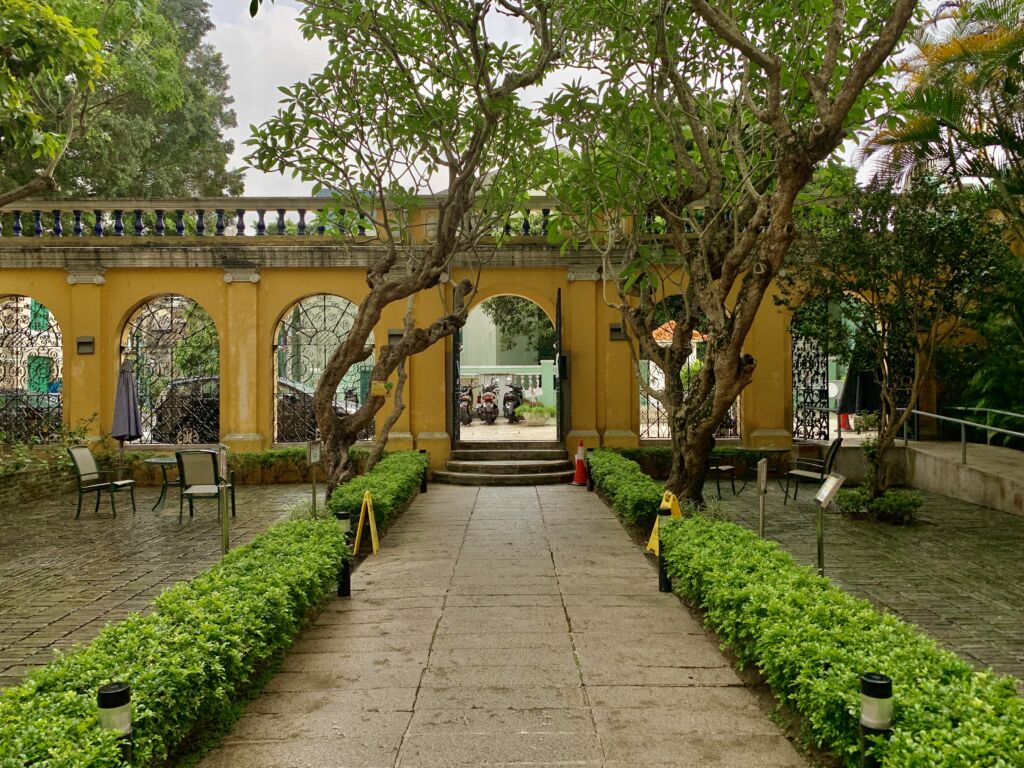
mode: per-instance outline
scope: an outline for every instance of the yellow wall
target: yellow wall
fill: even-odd
[[[273,431],[274,334],[282,315],[297,301],[312,294],[333,293],[358,304],[366,293],[365,272],[360,268],[262,267],[255,283],[240,278],[227,283],[224,268],[107,268],[100,284],[68,284],[68,271],[52,268],[0,269],[0,295],[17,294],[31,296],[47,306],[60,326],[64,342],[64,414],[69,424],[98,414],[91,431],[94,438],[109,432],[119,360],[119,338],[125,322],[139,305],[155,295],[177,293],[197,301],[215,321],[220,339],[222,441],[237,451],[260,450],[271,446]],[[617,313],[605,304],[600,280],[574,275],[565,267],[495,267],[482,270],[478,292],[470,300],[471,307],[494,295],[515,294],[532,300],[554,319],[556,290],[562,291],[563,349],[571,361],[568,391],[571,423],[567,425],[566,445],[572,449],[581,438],[587,447],[638,445],[638,385],[627,342],[609,340],[609,324],[621,322]],[[768,299],[763,304],[746,349],[759,360],[753,383],[742,395],[741,413],[743,442],[762,445],[788,443],[791,422],[790,357],[786,316]],[[452,449],[447,432],[445,384],[453,342],[448,338],[411,360],[405,413],[393,429],[393,446],[430,450],[433,467],[442,467]],[[451,285],[416,296],[415,315],[420,324],[430,323],[452,300]],[[388,308],[374,333],[377,348],[387,343],[387,329],[402,327],[406,304],[399,302]],[[91,356],[78,356],[74,344],[77,336],[94,336],[97,352]],[[453,279],[476,278],[476,272],[456,269]]]

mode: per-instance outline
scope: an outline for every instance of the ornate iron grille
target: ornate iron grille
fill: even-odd
[[[640,398],[640,439],[645,440],[671,439],[671,430],[669,416],[661,402],[641,391]],[[715,438],[739,438],[739,415],[738,400],[730,406],[725,418],[715,434]],[[648,361],[642,361],[641,365],[647,367],[649,377],[648,381],[656,390],[660,390],[659,381],[662,374],[659,369]]]
[[[138,442],[165,444],[206,444],[219,442],[219,337],[213,320],[203,308],[191,299],[178,295],[162,295],[148,301],[137,309],[125,324],[121,340],[122,354],[131,360],[138,392],[143,435]]]
[[[829,440],[828,356],[826,349],[814,339],[793,334],[792,340],[793,435],[795,439],[812,440]]]
[[[60,329],[54,317],[44,305],[26,296],[0,297],[0,443],[50,443],[61,434],[62,418],[62,343]]]
[[[349,333],[357,311],[357,306],[343,298],[327,294],[317,294],[297,302],[283,316],[274,337],[275,383],[274,406],[275,442],[298,442],[316,439],[318,432],[313,404],[314,390],[333,352]],[[337,414],[354,413],[369,395],[373,362],[372,357],[349,370],[335,394],[334,407]],[[376,425],[372,422],[358,434],[359,439],[373,439]],[[372,334],[367,343],[373,344]]]

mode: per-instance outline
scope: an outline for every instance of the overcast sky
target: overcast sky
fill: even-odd
[[[247,0],[211,0],[211,16],[216,28],[207,38],[222,54],[229,70],[231,91],[239,126],[228,135],[236,142],[232,165],[236,167],[244,165],[242,158],[248,151],[241,143],[249,136],[249,125],[263,122],[275,112],[280,96],[278,86],[293,84],[320,70],[327,59],[327,45],[319,40],[303,40],[296,19],[300,6],[287,0],[265,1],[258,15],[250,19]],[[246,174],[245,194],[250,196],[309,195],[311,185],[285,175],[267,174],[251,169]]]

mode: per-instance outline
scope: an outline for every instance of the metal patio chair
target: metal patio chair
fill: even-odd
[[[219,494],[218,457],[217,452],[208,450],[184,450],[175,453],[178,466],[180,483],[179,508],[179,523],[182,522],[184,500],[188,498],[190,518],[194,516],[194,500],[198,498],[217,498]],[[235,517],[235,495],[233,481],[233,473],[229,473],[226,483],[226,490],[230,491],[232,517]],[[218,504],[218,519],[220,513]]]
[[[100,494],[107,491],[110,495],[112,513],[116,518],[116,508],[114,498],[115,493],[126,490],[130,493],[133,512],[135,515],[136,509],[134,490],[134,480],[115,480],[115,471],[98,469],[95,459],[90,449],[86,446],[74,446],[67,449],[73,463],[77,477],[79,495],[75,520],[80,517],[83,497],[87,493],[96,493],[95,513],[99,514]]]
[[[808,480],[820,483],[824,481],[832,471],[843,439],[839,436],[830,444],[824,460],[820,459],[797,459],[792,461],[789,470],[786,475],[786,480],[784,504],[788,501],[791,480],[796,482],[793,495],[796,500],[801,480]]]

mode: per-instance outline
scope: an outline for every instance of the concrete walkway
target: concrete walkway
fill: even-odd
[[[806,764],[766,715],[709,638],[674,596],[657,593],[656,573],[610,511],[594,495],[572,487],[476,488],[433,486],[399,520],[384,539],[380,556],[365,559],[354,575],[352,599],[336,599],[299,638],[280,671],[222,744],[200,764],[205,767],[532,765],[641,766],[802,766]]]

